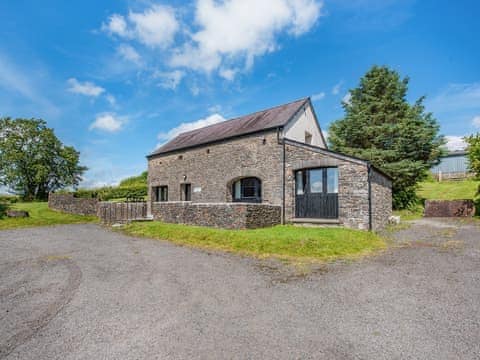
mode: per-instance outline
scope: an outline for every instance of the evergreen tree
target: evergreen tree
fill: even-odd
[[[332,123],[329,130],[329,142],[332,149],[368,160],[375,166],[391,176],[393,180],[393,202],[394,208],[401,209],[413,204],[417,201],[416,193],[417,183],[427,177],[429,169],[438,162],[439,157],[442,153],[441,147],[445,142],[443,136],[439,136],[439,126],[432,114],[426,112],[423,103],[425,98],[421,97],[413,104],[409,104],[406,98],[409,80],[408,78],[401,79],[399,73],[384,66],[373,66],[361,79],[358,87],[350,91],[350,99],[342,103],[345,113],[345,117]]]

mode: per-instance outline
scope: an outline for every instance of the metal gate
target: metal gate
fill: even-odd
[[[296,171],[295,178],[296,182],[295,187],[296,194],[295,201],[295,216],[298,218],[321,218],[334,219],[338,218],[338,169],[335,167],[326,167],[324,168],[304,169]]]

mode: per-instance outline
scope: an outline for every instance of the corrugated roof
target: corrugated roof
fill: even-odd
[[[212,125],[180,134],[176,137],[153,152],[151,156],[205,144],[225,139],[283,126],[292,118],[303,105],[309,101],[308,97],[293,102],[232,119],[228,120]]]

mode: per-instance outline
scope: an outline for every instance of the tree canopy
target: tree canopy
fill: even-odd
[[[469,162],[469,167],[471,171],[475,174],[477,178],[480,178],[480,133],[476,133],[476,134],[465,137],[465,141],[466,141],[468,145],[467,150],[467,155]]]
[[[45,121],[40,119],[12,119],[7,117],[0,119],[0,184],[6,186],[27,200],[46,199],[50,191],[54,191],[65,187],[78,185],[84,172],[87,168],[79,165],[79,152],[72,147],[63,145],[52,129],[48,128]]]
[[[373,66],[361,79],[358,87],[350,90],[350,98],[342,103],[345,113],[345,117],[332,123],[329,130],[329,142],[332,149],[368,160],[375,166],[391,176],[393,180],[393,204],[395,208],[405,208],[417,200],[415,191],[417,183],[425,179],[430,168],[437,163],[442,151],[441,147],[445,142],[443,136],[439,135],[439,125],[431,113],[426,112],[423,104],[424,96],[411,104],[406,99],[409,81],[408,77],[401,79],[399,73],[385,66]]]

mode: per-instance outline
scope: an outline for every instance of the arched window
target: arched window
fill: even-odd
[[[256,202],[260,203],[262,201],[261,196],[261,181],[257,178],[253,177],[249,177],[238,180],[233,183],[232,188],[233,202]]]

